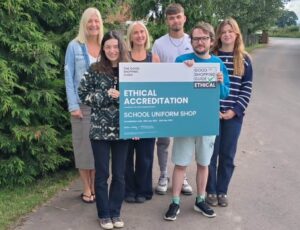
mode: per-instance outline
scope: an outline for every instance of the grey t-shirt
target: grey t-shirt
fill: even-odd
[[[157,54],[159,57],[161,62],[171,63],[175,62],[175,59],[180,55],[193,52],[193,48],[192,48],[189,36],[185,33],[183,38],[176,39],[169,36],[169,34],[167,34],[155,40],[155,41],[152,48],[152,53]]]

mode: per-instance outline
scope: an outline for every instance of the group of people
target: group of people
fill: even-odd
[[[184,137],[177,137],[173,139],[172,160],[174,167],[172,178],[172,199],[168,209],[164,216],[165,220],[175,220],[180,211],[180,194],[191,195],[193,191],[186,178],[186,168],[191,163],[194,152],[197,165],[196,179],[197,191],[194,210],[208,217],[216,217],[213,207],[219,205],[224,207],[228,205],[227,191],[234,168],[234,159],[244,114],[250,99],[252,87],[252,69],[250,57],[245,51],[241,32],[235,20],[231,18],[223,20],[218,27],[215,35],[213,27],[209,24],[204,22],[198,23],[192,30],[189,35],[184,32],[184,26],[186,19],[183,8],[180,4],[172,3],[166,9],[165,14],[168,33],[155,41],[150,52],[150,36],[145,24],[137,20],[128,27],[126,43],[117,31],[109,31],[103,35],[103,23],[100,12],[95,8],[89,8],[85,10],[81,18],[78,35],[68,44],[65,60],[65,78],[68,106],[71,115],[72,137],[76,168],[78,168],[83,185],[83,190],[81,197],[83,202],[96,204],[100,226],[104,229],[121,228],[125,226],[121,216],[121,207],[124,200],[129,203],[141,203],[151,199],[153,195],[152,180],[152,172],[155,142],[157,146],[157,153],[160,170],[160,177],[154,192],[158,194],[166,194],[168,188],[169,178],[167,169],[168,151],[170,143],[170,138],[147,138],[119,139],[119,74],[118,63],[123,62],[175,62],[190,66],[195,63],[220,63],[220,73],[216,74],[220,92],[220,131],[218,136]],[[109,186],[110,164],[112,177]]]

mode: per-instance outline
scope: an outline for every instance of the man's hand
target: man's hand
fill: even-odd
[[[218,72],[217,75],[217,81],[221,83],[223,83],[224,78],[223,77],[223,73],[222,72]]]
[[[193,59],[191,60],[187,60],[183,62],[189,67],[192,67],[194,65],[195,61]]]

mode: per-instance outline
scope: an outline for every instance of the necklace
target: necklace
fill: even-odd
[[[100,46],[98,44],[94,45],[96,44],[91,44],[87,43],[88,52],[92,57],[97,58],[99,56],[100,50]]]
[[[171,38],[171,37],[169,34],[169,39],[172,45],[176,47],[179,47],[183,44],[184,40],[184,35],[182,39],[176,39]],[[177,41],[179,40],[179,42]]]

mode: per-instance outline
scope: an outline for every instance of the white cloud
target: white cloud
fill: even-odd
[[[285,8],[287,9],[295,12],[298,18],[298,22],[300,22],[300,0],[291,0],[291,1],[287,3]]]

